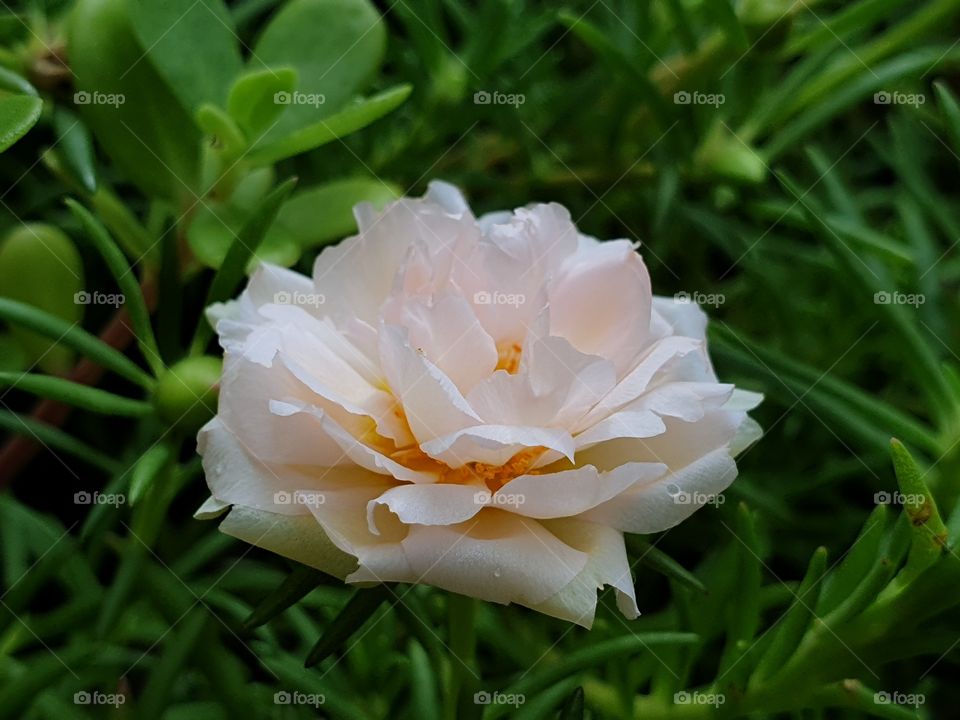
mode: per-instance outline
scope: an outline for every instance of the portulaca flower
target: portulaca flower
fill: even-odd
[[[318,256],[312,279],[278,267],[261,266],[238,301],[210,309],[225,355],[218,415],[200,431],[199,447],[212,497],[197,514],[207,518],[228,509],[221,531],[355,583],[423,583],[497,603],[515,603],[590,627],[599,588],[615,587],[620,610],[630,619],[639,615],[622,533],[658,533],[679,523],[726,488],[738,473],[733,457],[761,434],[747,414],[760,397],[718,382],[705,348],[706,317],[697,305],[653,296],[647,269],[627,240],[600,242],[580,234],[563,206],[546,204],[475,218],[457,189],[437,181],[423,199],[402,199],[379,213],[364,204],[355,209],[360,232]]]

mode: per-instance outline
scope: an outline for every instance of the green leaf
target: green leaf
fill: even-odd
[[[252,69],[283,67],[295,68],[299,81],[296,90],[305,97],[322,103],[291,103],[269,134],[270,138],[278,139],[336,113],[372,80],[383,59],[386,43],[386,30],[378,12],[368,0],[291,0],[273,17],[256,43],[251,56]]]
[[[40,118],[43,102],[40,98],[28,95],[14,95],[0,92],[0,152],[6,150],[30,130]]]
[[[742,52],[746,51],[751,47],[745,30],[741,24],[730,0],[717,0],[713,2],[706,3],[703,7],[724,32],[731,46]]]
[[[906,565],[893,584],[896,589],[904,587],[940,558],[946,550],[948,537],[947,531],[934,498],[928,486],[924,481],[924,474],[903,443],[895,438],[890,441],[891,454],[903,501],[903,507],[912,529],[912,539]]]
[[[65,677],[71,673],[70,668],[86,661],[97,649],[91,645],[75,645],[52,654],[46,648],[38,656],[25,658],[30,670],[19,674],[13,682],[5,682],[0,690],[0,705],[7,717],[27,717],[27,711],[34,702],[38,694],[48,688],[56,686]]]
[[[630,550],[637,556],[640,563],[683,585],[701,593],[707,593],[707,587],[694,575],[666,553],[661,550],[654,545],[646,541],[631,537],[629,541]]]
[[[67,198],[66,204],[77,218],[110,270],[124,296],[125,307],[131,318],[138,345],[141,351],[155,375],[160,375],[164,369],[154,334],[145,300],[133,271],[122,252],[103,225],[85,208],[74,200]]]
[[[312,667],[336,651],[369,620],[381,605],[390,596],[390,591],[385,586],[381,585],[373,588],[356,590],[310,651],[304,663],[305,667]]]
[[[780,394],[787,405],[793,405],[800,399],[812,409],[829,415],[874,444],[883,443],[884,448],[891,434],[898,433],[931,452],[939,452],[939,444],[933,431],[889,404],[874,397],[847,382],[762,345],[719,322],[710,328],[715,349],[727,358],[734,359],[756,379],[767,378],[769,392]]]
[[[13,93],[39,97],[37,90],[27,79],[11,70],[6,67],[0,66],[0,89],[9,91]]]
[[[607,662],[620,660],[646,652],[653,653],[658,646],[689,645],[699,642],[699,636],[691,633],[671,632],[638,632],[608,640],[602,640],[584,648],[573,651],[558,659],[549,666],[541,665],[524,674],[522,678],[504,690],[504,694],[521,694],[531,697],[565,678],[586,669],[598,667]],[[489,719],[500,717],[510,711],[510,706],[504,705],[490,706]]]
[[[314,248],[329,242],[341,239],[357,230],[352,208],[360,202],[371,202],[378,208],[401,195],[399,186],[374,179],[358,178],[333,181],[294,193],[281,209],[265,240],[265,245],[276,246],[283,239],[292,238],[302,250]]]
[[[736,538],[736,580],[734,598],[727,611],[726,644],[720,666],[722,674],[731,671],[736,664],[740,666],[736,669],[741,673],[747,672],[748,664],[739,662],[759,628],[760,613],[759,600],[761,581],[761,566],[759,540],[757,533],[755,515],[744,503],[740,503],[737,508],[736,523],[733,533]]]
[[[221,147],[228,153],[238,157],[248,145],[244,134],[232,117],[215,105],[208,103],[203,105],[197,110],[196,117],[199,126],[203,132],[214,138],[218,147]]]
[[[612,42],[608,34],[592,23],[584,19],[582,15],[561,9],[557,19],[597,54],[611,69],[639,88],[643,98],[659,121],[662,129],[667,129],[676,113],[676,109],[667,104],[660,90],[649,78],[645,68],[638,63],[629,55]]]
[[[260,134],[266,131],[287,106],[281,101],[290,96],[297,83],[297,71],[293,68],[269,68],[264,70],[249,72],[239,77],[230,90],[227,105],[228,112],[252,140],[258,139]]]
[[[45,423],[4,410],[0,410],[0,429],[19,434],[39,442],[51,451],[59,451],[76,457],[96,467],[109,472],[114,472],[118,465],[117,461],[64,432]]]
[[[186,109],[195,112],[203,103],[225,104],[229,87],[242,68],[238,39],[232,26],[232,19],[224,3],[220,0],[129,0],[131,23],[139,42],[146,50],[148,57]]]
[[[223,262],[211,282],[205,305],[224,301],[230,298],[245,275],[245,271],[248,262],[256,253],[285,200],[296,185],[297,178],[290,178],[278,186],[260,202],[242,228],[231,245]]]
[[[244,622],[244,628],[248,630],[253,629],[271,620],[303,598],[318,586],[326,583],[330,580],[330,576],[316,569],[298,564],[284,580],[283,583],[262,600]]]
[[[84,271],[82,260],[72,240],[55,226],[38,223],[25,223],[14,227],[0,242],[0,295],[32,306],[70,323],[77,323],[82,319],[84,306],[78,302],[78,293],[82,292]],[[11,329],[11,334],[27,358],[28,366],[36,363],[44,372],[65,373],[73,366],[74,356],[68,347],[46,337],[16,326]]]
[[[13,388],[45,398],[52,399],[94,412],[124,417],[142,417],[152,413],[152,406],[147,402],[125,398],[103,390],[56,377],[44,375],[7,372],[0,372],[0,387]]]
[[[960,105],[955,96],[942,81],[938,81],[933,84],[944,120],[951,146],[956,154],[960,154]]]
[[[92,194],[97,191],[97,181],[92,140],[86,127],[76,115],[65,108],[57,107],[53,117],[53,123],[57,138],[56,144],[61,150],[66,166],[79,182],[85,192]]]
[[[943,374],[937,348],[933,347],[920,332],[915,321],[904,306],[889,302],[885,303],[876,301],[878,294],[889,293],[896,290],[885,269],[868,264],[837,236],[794,182],[782,173],[776,174],[798,205],[802,207],[812,232],[831,250],[852,281],[852,285],[859,287],[864,300],[872,299],[876,308],[889,321],[890,331],[899,337],[905,358],[913,365],[916,379],[927,391],[929,404],[937,413],[940,420],[953,415],[951,389]]]
[[[248,214],[233,201],[229,203],[207,203],[207,207],[200,208],[188,229],[187,234],[191,249],[204,265],[216,269],[221,266],[231,245],[243,226]],[[278,228],[269,233],[248,263],[247,272],[252,272],[259,263],[266,262],[287,267],[292,265],[299,259],[301,252],[297,242],[285,232]]]
[[[130,23],[128,0],[77,0],[69,18],[67,47],[75,82],[74,103],[101,146],[124,178],[133,182],[146,194],[180,203],[195,203],[198,190],[201,135],[190,113],[184,108],[145,54],[146,47],[139,42]],[[199,48],[191,48],[182,54],[192,74],[217,73],[216,69],[198,69],[192,61]],[[167,3],[153,2],[159,14]],[[194,12],[207,13],[206,7],[198,4]],[[156,31],[165,32],[169,26],[162,24]]]
[[[440,720],[439,691],[437,680],[437,672],[431,667],[429,658],[423,647],[415,639],[411,639],[408,644],[407,654],[410,660],[410,675],[411,699],[412,707],[416,707],[418,717],[427,720]]]
[[[887,505],[879,504],[869,515],[856,539],[836,570],[832,572],[826,579],[815,608],[816,616],[822,616],[834,610],[863,581],[880,552],[889,518],[889,511]]]
[[[393,110],[406,100],[412,89],[410,85],[400,85],[373,96],[360,100],[345,107],[339,112],[320,120],[313,124],[291,132],[283,138],[266,143],[256,148],[247,157],[253,164],[270,164],[311,150],[361,129]]]
[[[773,632],[772,638],[751,679],[751,684],[760,684],[775,675],[798,646],[809,624],[820,593],[821,584],[826,573],[827,549],[820,546],[813,554],[804,577],[789,608],[774,624],[768,632]]]
[[[560,720],[583,720],[584,716],[584,692],[582,687],[577,687],[562,709],[560,715]]]
[[[104,367],[148,389],[153,388],[154,380],[121,353],[101,341],[75,324],[70,323],[29,305],[5,298],[0,298],[0,319],[10,323],[21,325],[45,336],[52,338],[82,354],[86,355]]]
[[[171,447],[164,443],[157,443],[144,453],[134,466],[131,473],[131,479],[128,493],[130,506],[135,506],[139,501],[150,489],[156,480],[161,476],[163,471],[172,457]]]
[[[188,665],[195,648],[209,619],[206,607],[193,607],[172,629],[174,632],[164,639],[163,653],[156,664],[152,668],[137,704],[137,714],[143,720],[153,720],[162,716],[172,718],[172,713],[163,716],[164,710],[172,701],[175,689],[182,680],[184,670]]]

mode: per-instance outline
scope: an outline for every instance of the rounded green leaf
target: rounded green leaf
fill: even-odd
[[[150,60],[186,109],[196,111],[204,102],[223,106],[234,78],[242,69],[239,42],[233,28],[230,15],[222,0],[131,0],[129,4],[132,27],[142,47],[146,48]]]
[[[201,134],[193,121],[145,55],[144,49],[135,36],[124,0],[79,0],[75,6],[68,29],[68,50],[76,88],[73,99],[82,116],[109,157],[124,175],[147,194],[175,200],[192,197],[198,183]]]
[[[291,98],[287,107],[268,137],[275,138],[333,114],[361,91],[378,70],[385,52],[386,34],[383,22],[373,4],[365,0],[292,0],[275,15],[255,45],[253,55],[253,68],[288,66],[295,68],[300,81],[296,91],[301,96]]]
[[[334,181],[298,192],[282,207],[278,216],[266,237],[264,246],[280,246],[285,238],[291,238],[304,250],[340,239],[356,231],[357,227],[353,214],[354,205],[363,202],[370,202],[379,207],[401,195],[400,187],[376,179],[358,178]]]
[[[11,298],[41,309],[70,323],[80,322],[83,314],[83,304],[76,301],[83,289],[83,265],[79,254],[70,238],[54,226],[32,223],[22,225],[9,232],[0,242],[0,296]],[[74,355],[70,349],[49,338],[15,325],[10,328],[11,336],[22,349],[29,364],[37,363],[42,370],[53,373],[64,372],[72,366]]]
[[[43,103],[38,97],[27,95],[18,95],[3,93],[0,97],[0,153],[12,145],[30,130],[40,117]]]
[[[255,140],[258,134],[268,129],[287,105],[282,101],[291,96],[297,82],[297,71],[292,68],[269,68],[264,70],[247,73],[237,79],[230,91],[227,106],[229,114],[247,133],[250,138]]]

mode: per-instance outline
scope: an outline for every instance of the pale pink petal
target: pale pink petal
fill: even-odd
[[[335,546],[312,515],[288,516],[242,506],[234,506],[219,527],[221,531],[250,544],[270,551],[339,578],[343,579],[357,567],[356,559]]]
[[[657,463],[630,463],[606,472],[599,472],[592,465],[564,471],[532,475],[523,475],[508,482],[493,495],[492,504],[502,509],[532,518],[544,519],[576,516],[617,497],[636,484],[645,485],[664,476],[668,469],[665,465]],[[504,502],[499,502],[498,497],[504,498]]]
[[[368,503],[367,508],[368,527],[373,534],[380,534],[376,524],[375,510],[377,506],[385,506],[405,524],[412,525],[450,525],[460,523],[470,519],[488,504],[490,494],[483,485],[429,484],[395,486],[387,490],[381,495]]]
[[[383,369],[393,393],[402,403],[411,431],[418,441],[423,442],[479,423],[480,419],[471,408],[457,387],[440,369],[411,347],[405,335],[405,330],[394,326],[384,325],[380,331],[380,346]]]
[[[409,343],[442,371],[465,395],[475,385],[494,371],[498,361],[498,352],[493,340],[480,325],[471,306],[462,296],[448,291],[434,298],[400,298],[387,304],[384,309],[385,322],[407,328]]]
[[[616,588],[618,610],[629,619],[634,619],[640,615],[622,533],[606,526],[572,519],[550,520],[544,523],[546,528],[568,545],[587,554],[589,559],[583,570],[566,586],[553,596],[533,608],[540,612],[578,624],[589,629],[593,623],[597,602],[597,592],[606,585]]]
[[[549,448],[572,460],[574,451],[574,439],[563,429],[531,426],[476,425],[421,444],[421,449],[427,454],[452,468],[459,468],[470,462],[477,462],[497,466],[505,464],[508,460],[525,449],[539,447]]]
[[[551,334],[567,338],[579,351],[609,359],[620,373],[627,371],[648,339],[651,299],[649,276],[641,258],[628,241],[611,241],[568,257],[550,287],[549,295],[551,326]]]
[[[559,540],[537,521],[486,508],[482,513],[462,524],[449,526],[413,526],[401,542],[413,575],[387,579],[402,582],[420,582],[484,600],[506,604],[513,602],[528,606],[543,602],[571,582],[587,563],[588,555],[572,548]]]

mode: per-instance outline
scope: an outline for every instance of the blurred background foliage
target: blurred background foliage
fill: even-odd
[[[957,102],[960,0],[660,0],[534,1],[201,0],[40,0],[3,5],[0,21],[0,342],[1,428],[10,435],[1,453],[0,717],[275,718],[605,717],[950,717],[957,705],[958,581],[960,390],[958,342],[960,107]],[[588,235],[638,240],[658,294],[682,293],[710,304],[713,356],[721,377],[768,396],[758,415],[767,437],[744,455],[726,501],[657,538],[631,539],[642,618],[627,624],[606,597],[592,632],[511,607],[468,606],[426,587],[398,587],[367,600],[220,534],[191,515],[206,495],[192,438],[212,405],[217,353],[200,315],[206,302],[231,296],[258,257],[308,271],[319,247],[351,233],[354,202],[421,194],[433,177],[459,184],[478,213],[539,201],[561,201]],[[524,694],[522,707],[474,704],[479,690]],[[324,694],[322,707],[276,704],[277,692]],[[936,498],[936,505],[886,507],[896,489]],[[119,708],[74,703],[76,691],[124,696]],[[876,701],[875,692],[923,695],[919,708]],[[721,706],[683,702],[682,691],[725,696]],[[122,495],[123,505],[88,504],[93,492]],[[319,637],[315,668],[302,664]],[[126,304],[91,300],[123,292]]]

